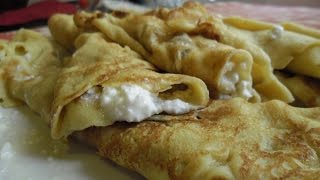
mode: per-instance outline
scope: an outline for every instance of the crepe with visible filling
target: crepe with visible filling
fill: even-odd
[[[215,40],[207,39],[196,34],[190,36],[183,31],[177,32],[167,27],[163,20],[149,16],[141,16],[141,15],[126,17],[125,21],[120,22],[123,26],[117,27],[106,19],[113,21],[115,17],[99,18],[99,14],[94,14],[91,16],[97,16],[97,20],[90,16],[90,14],[80,13],[74,17],[77,25],[84,27],[88,26],[88,21],[92,21],[92,24],[109,38],[121,44],[129,46],[141,54],[148,60],[154,64],[159,68],[168,72],[187,74],[200,78],[205,81],[209,88],[212,97],[221,98],[242,97],[245,99],[253,101],[260,101],[260,97],[252,88],[251,68],[252,64],[252,59],[249,53],[242,50],[238,50],[220,43]],[[130,22],[135,22],[138,26],[134,29],[126,29]],[[123,27],[127,31],[132,32],[129,35],[121,29]],[[137,42],[130,37],[131,36],[138,39]],[[87,22],[82,20],[87,18]]]
[[[214,97],[224,96],[225,92],[221,91],[222,77],[220,73],[225,68],[220,64],[225,64],[230,61],[235,63],[235,67],[242,63],[249,65],[251,60],[250,56],[247,52],[238,49],[246,49],[253,57],[253,63],[251,72],[254,89],[258,91],[263,100],[274,99],[279,99],[288,102],[293,101],[293,97],[289,90],[273,75],[269,57],[260,47],[232,33],[220,18],[216,18],[209,15],[202,6],[196,3],[187,3],[182,7],[171,10],[161,8],[144,14],[128,14],[124,13],[119,15],[118,13],[110,14],[95,13],[91,14],[85,13],[79,13],[75,15],[75,23],[80,27],[87,27],[91,24],[102,32],[110,39],[120,44],[129,46],[158,67],[167,71],[188,74],[201,78],[208,84],[209,89],[216,92]],[[238,82],[245,81],[252,81],[248,77],[248,70],[245,72],[239,68],[234,71],[240,74]],[[234,97],[238,96],[249,99],[246,95],[241,92],[235,84],[236,91],[228,94]],[[252,92],[251,97],[258,99]],[[211,79],[213,73],[215,78]],[[200,58],[198,54],[201,54]]]
[[[179,116],[161,116],[157,118],[170,120],[171,121],[145,121],[137,124],[119,123],[103,128],[92,128],[73,134],[79,139],[99,149],[99,155],[112,160],[118,164],[138,172],[148,179],[288,179],[314,179],[320,176],[320,163],[318,155],[320,151],[320,108],[311,108],[307,109],[292,107],[278,100],[269,101],[264,103],[249,103],[239,98],[225,101],[214,101],[205,109]]]
[[[1,94],[2,101],[1,106],[12,106],[26,102],[31,109],[38,112],[43,116],[47,116],[44,119],[48,120],[49,113],[52,100],[52,96],[54,83],[62,64],[61,63],[60,58],[64,57],[67,53],[66,51],[53,41],[36,32],[22,29],[18,31],[11,41],[5,43],[6,46],[4,50],[6,51],[5,55],[1,61],[1,83],[6,93]]]
[[[206,105],[209,99],[208,91],[205,84],[199,79],[184,75],[166,74],[162,74],[155,72],[155,68],[149,63],[140,59],[138,54],[132,51],[128,48],[124,48],[114,43],[107,42],[104,38],[102,34],[97,33],[80,35],[75,42],[76,51],[71,57],[67,55],[62,62],[53,52],[53,48],[52,44],[49,40],[38,33],[30,31],[21,30],[8,45],[19,44],[27,56],[20,57],[15,59],[16,53],[7,57],[7,71],[11,75],[7,77],[8,91],[13,98],[26,103],[33,110],[39,113],[51,126],[52,137],[57,138],[66,137],[74,131],[81,130],[93,126],[106,126],[118,121],[130,121],[130,119],[122,119],[121,112],[119,112],[120,115],[114,117],[110,114],[118,109],[104,99],[111,98],[117,98],[120,102],[120,97],[111,95],[119,88],[128,87],[124,91],[124,100],[130,101],[130,106],[139,105],[139,100],[144,101],[143,97],[136,98],[140,92],[144,92],[150,96],[150,104],[141,104],[142,108],[148,108],[149,105],[156,106],[151,109],[149,114],[144,114],[131,121],[141,121],[146,118],[164,111],[170,114],[176,114],[185,113],[202,107]],[[133,88],[135,95],[125,94],[125,93],[128,88]],[[104,94],[105,88],[109,88],[110,97]],[[166,105],[177,105],[177,107],[162,107]],[[122,108],[121,111],[129,111],[128,109]],[[123,107],[127,104],[119,104]],[[182,106],[179,112],[179,105]],[[103,109],[108,108],[109,112]],[[29,44],[29,39],[33,44]],[[148,109],[143,109],[140,111],[145,111]],[[43,46],[34,46],[38,44]]]

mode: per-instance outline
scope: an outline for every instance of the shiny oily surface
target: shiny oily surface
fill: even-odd
[[[110,161],[103,160],[96,155],[94,150],[88,149],[85,146],[74,143],[55,140],[51,140],[49,127],[34,113],[30,111],[27,107],[20,107],[18,108],[12,108],[8,109],[0,108],[0,179],[13,180],[19,179],[34,180],[50,179],[55,180],[85,180],[120,179],[126,180],[135,179],[143,179],[138,175],[130,172],[116,165]]]

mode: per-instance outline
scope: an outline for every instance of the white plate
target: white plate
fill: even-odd
[[[135,179],[142,179],[142,177],[136,174],[118,166],[110,161],[101,159],[96,155],[94,150],[86,148],[85,146],[74,143],[67,143],[62,141],[52,140],[50,137],[50,128],[36,114],[32,112],[26,107],[20,107],[7,109],[0,108],[0,179],[13,180],[41,180],[45,179],[64,180],[89,180],[120,179],[124,180]]]

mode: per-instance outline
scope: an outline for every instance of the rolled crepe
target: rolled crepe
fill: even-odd
[[[36,32],[22,29],[18,31],[11,41],[7,43],[7,54],[3,62],[1,69],[3,71],[2,78],[5,90],[7,92],[6,97],[3,102],[6,105],[8,101],[11,106],[20,104],[24,102],[34,111],[38,113],[49,123],[50,110],[53,97],[53,93],[54,85],[62,63],[60,60],[61,56],[66,53],[59,45],[40,34]]]
[[[179,116],[160,116],[159,119],[168,119],[169,121],[162,122],[150,120],[135,124],[117,123],[111,126],[100,128],[91,128],[74,134],[75,137],[97,148],[99,155],[112,160],[122,166],[126,167],[139,173],[148,179],[281,179],[311,179],[319,177],[320,173],[318,154],[320,150],[320,138],[320,108],[294,108],[280,101],[275,100],[264,103],[249,103],[239,98],[226,101],[213,101],[206,109]]]
[[[6,74],[5,67],[8,48],[8,42],[5,40],[0,40],[0,102],[1,106],[8,107],[13,106],[17,104],[18,103],[11,98],[10,99],[10,95],[7,91],[6,86],[6,80],[5,80],[7,75]]]
[[[178,32],[169,28],[164,21],[153,16],[145,15],[137,15],[135,14],[127,16],[122,19],[116,19],[107,14],[101,18],[95,14],[91,17],[85,13],[80,13],[74,17],[82,16],[80,19],[88,18],[88,21],[92,21],[92,24],[109,38],[123,45],[126,45],[143,55],[147,60],[166,72],[186,74],[194,76],[203,80],[209,88],[211,97],[224,99],[234,97],[241,97],[247,100],[255,101],[260,101],[260,97],[252,87],[251,69],[252,63],[252,57],[248,52],[241,50],[235,49],[229,46],[221,44],[215,40],[207,39],[201,36],[196,35],[189,35],[184,32]],[[134,22],[137,26],[133,28],[128,25]],[[75,24],[87,24],[79,22]]]
[[[294,73],[320,78],[320,41],[319,37],[320,31],[315,30],[291,24],[284,24],[284,26],[265,23],[245,19],[238,17],[231,17],[223,19],[224,21],[232,32],[259,46],[270,56],[272,65],[276,69],[286,69]]]
[[[298,24],[291,22],[285,22],[281,23],[281,24],[285,30],[292,31],[290,32],[295,32],[301,34],[302,34],[316,38],[320,39],[320,31],[317,29],[313,29],[315,28],[308,27]]]
[[[48,116],[49,112],[49,105],[52,99],[47,96],[47,89],[38,87],[31,92],[30,90],[34,84],[38,84],[45,83],[44,87],[48,87],[53,93],[53,84],[47,83],[47,74],[50,74],[55,77],[61,62],[58,57],[64,56],[66,52],[51,40],[35,32],[22,29],[17,32],[12,41],[8,42],[5,42],[6,50],[5,56],[1,61],[1,92],[2,90],[1,96],[2,100],[1,105],[7,107],[18,105],[27,100],[31,109],[38,112],[43,116]],[[23,92],[28,89],[29,93],[26,100],[21,92]],[[37,100],[42,101],[42,103],[38,104]],[[34,100],[30,101],[31,95]]]
[[[53,102],[51,123],[52,131],[52,136],[55,138],[65,137],[75,131],[84,129],[91,126],[106,126],[111,124],[118,120],[130,120],[128,119],[110,119],[108,114],[103,111],[103,106],[101,101],[105,88],[109,87],[120,88],[124,85],[132,85],[140,87],[158,97],[162,100],[171,100],[178,99],[196,106],[194,109],[205,106],[209,99],[207,89],[204,83],[200,80],[190,76],[170,74],[162,74],[149,70],[155,68],[149,63],[137,58],[131,54],[129,48],[123,48],[116,44],[106,42],[100,35],[94,34],[88,36],[84,34],[86,40],[82,40],[81,35],[76,41],[76,45],[79,41],[83,42],[82,46],[78,44],[79,47],[60,74],[55,87],[55,98]],[[93,98],[88,100],[88,96]],[[125,106],[120,103],[119,106]],[[86,96],[83,99],[82,95]],[[147,109],[142,111],[148,111]]]
[[[254,89],[258,92],[262,99],[264,101],[272,99],[278,99],[287,102],[292,102],[294,99],[289,90],[277,79],[273,73],[273,69],[270,63],[271,61],[267,54],[260,47],[248,40],[246,36],[242,36],[231,31],[228,26],[226,26],[220,17],[215,17],[208,14],[205,8],[198,3],[188,2],[183,5],[182,7],[171,10],[165,9],[159,9],[149,13],[161,19],[165,20],[166,24],[172,29],[179,31],[187,32],[190,34],[198,34],[210,39],[215,39],[221,43],[229,45],[235,48],[247,50],[252,55],[253,59],[253,64],[251,73],[253,82]],[[265,26],[263,22],[255,28],[261,28]]]
[[[320,105],[320,81],[319,79],[311,78],[305,76],[288,74],[283,72],[276,72],[277,78],[284,84],[285,84],[295,97],[295,100],[296,98],[295,104],[299,106],[310,107],[319,107]]]
[[[48,21],[48,27],[53,38],[58,42],[64,47],[68,49],[70,51],[74,51],[74,42],[77,37],[81,34],[82,30],[78,28],[75,24],[73,20],[73,16],[72,15],[62,14],[56,14],[52,16],[51,16]]]
[[[250,58],[245,51],[237,49],[246,49],[253,57],[253,65],[251,73],[252,76],[254,89],[258,91],[263,100],[278,99],[288,102],[293,101],[293,97],[289,90],[282,84],[277,79],[273,74],[272,69],[268,55],[259,47],[253,43],[235,35],[224,25],[221,19],[209,16],[203,7],[196,3],[186,3],[183,7],[171,10],[165,9],[156,10],[141,15],[133,14],[129,14],[119,17],[108,14],[100,15],[93,14],[90,16],[86,13],[79,13],[74,16],[80,16],[82,20],[87,18],[86,25],[91,23],[98,29],[114,41],[130,47],[141,54],[146,59],[165,71],[188,74],[198,77],[204,80],[212,93],[213,97],[225,97],[223,92],[219,92],[222,79],[218,71],[210,69],[215,65],[226,63],[233,59],[232,55],[237,54],[242,57]],[[169,44],[176,39],[185,39],[180,44],[170,49]],[[187,53],[183,53],[185,59],[178,60],[175,56],[179,57],[186,49],[192,49]],[[204,59],[195,58],[195,53],[206,54]],[[197,62],[197,64],[202,64],[201,71],[197,68],[191,68],[195,63],[190,62]],[[230,93],[234,96],[239,96],[247,99],[249,98],[240,93]],[[240,77],[240,80],[250,81],[247,75]],[[246,61],[248,66],[251,63],[240,57],[240,62]],[[242,70],[235,70],[242,74],[247,74]],[[222,71],[225,66],[215,67]],[[198,36],[202,36],[204,40],[199,40]],[[228,45],[238,48],[233,50]],[[214,74],[215,78],[208,79]],[[201,73],[202,72],[209,72],[213,74]],[[255,100],[260,99],[253,95]],[[77,23],[81,28],[81,23]],[[209,63],[206,59],[211,59]],[[130,25],[135,23],[135,26]],[[185,37],[189,38],[180,38]]]
[[[7,88],[12,98],[24,102],[33,110],[40,114],[50,124],[52,137],[57,138],[66,137],[73,132],[93,126],[106,126],[118,121],[141,121],[150,116],[163,112],[174,114],[185,113],[205,106],[209,99],[208,91],[204,83],[199,79],[185,75],[165,74],[156,73],[153,65],[138,58],[138,55],[127,48],[123,48],[117,44],[108,42],[104,39],[102,34],[97,33],[80,35],[75,42],[77,49],[73,55],[61,61],[54,52],[55,48],[49,40],[38,33],[30,31],[19,31],[10,44],[17,44],[26,52],[31,54],[25,60],[25,55],[16,59],[13,55],[8,60],[7,71],[10,75],[7,80]]]

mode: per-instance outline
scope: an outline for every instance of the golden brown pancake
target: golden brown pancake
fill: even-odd
[[[286,69],[294,73],[320,78],[320,41],[319,37],[320,31],[307,28],[289,23],[284,23],[284,26],[269,23],[265,23],[238,17],[231,17],[223,19],[230,31],[260,47],[269,55],[273,68],[278,69]]]
[[[117,123],[111,126],[100,128],[92,128],[73,134],[79,139],[97,148],[100,156],[110,159],[121,165],[139,173],[148,179],[288,179],[317,179],[320,174],[320,163],[318,155],[320,151],[320,108],[295,108],[277,100],[252,104],[238,98],[226,101],[213,101],[206,109],[179,116],[164,116],[154,117],[167,121],[146,121],[139,123]]]
[[[211,91],[224,97],[225,93],[220,86],[221,78],[215,79],[209,78],[211,74],[205,72],[212,72],[219,77],[219,72],[212,68],[213,66],[221,71],[226,67],[217,65],[230,61],[233,62],[245,63],[249,68],[251,59],[247,54],[248,51],[253,58],[252,69],[251,74],[253,83],[253,87],[261,97],[262,100],[278,99],[287,102],[292,102],[294,99],[289,90],[282,84],[277,79],[272,72],[271,60],[265,52],[259,46],[243,37],[236,34],[225,25],[222,19],[210,16],[206,11],[204,7],[197,3],[192,3],[188,2],[181,7],[170,10],[168,9],[159,9],[143,14],[129,13],[119,17],[113,14],[91,13],[80,12],[75,15],[75,22],[80,28],[84,28],[90,25],[99,30],[112,40],[122,45],[126,45],[141,54],[144,58],[158,67],[168,72],[189,74],[200,78],[204,80]],[[251,87],[251,81],[246,74],[239,78],[240,85],[241,80],[248,81]],[[232,98],[237,96],[249,99],[244,95],[247,93],[231,93]],[[251,96],[255,102],[260,100],[260,99],[252,90]],[[182,39],[180,44],[172,45],[172,41],[178,39]],[[236,84],[236,90],[241,92],[240,87]],[[245,74],[240,69],[236,70],[240,74]],[[200,36],[207,40],[200,40],[196,36]],[[193,64],[197,64],[202,69],[201,71]],[[213,92],[212,97],[217,98]],[[200,57],[194,54],[202,54]],[[245,49],[247,53],[240,49]],[[234,54],[239,56],[233,57]],[[135,23],[135,26],[130,25]]]
[[[98,33],[86,33],[79,36],[75,41],[75,47],[78,49],[70,56],[66,56],[63,60],[54,52],[58,50],[49,39],[36,32],[25,30],[21,30],[16,35],[12,41],[8,42],[8,46],[13,46],[14,51],[10,55],[12,48],[6,48],[10,52],[4,61],[4,74],[9,74],[3,78],[6,89],[10,96],[9,100],[17,100],[25,103],[33,110],[41,115],[46,122],[50,124],[52,136],[54,138],[59,138],[66,137],[74,131],[81,130],[91,126],[106,126],[111,124],[118,120],[127,120],[125,119],[111,119],[105,115],[102,107],[100,98],[94,98],[93,100],[83,100],[90,89],[94,88],[98,97],[105,87],[120,87],[123,85],[134,85],[142,88],[163,100],[173,100],[178,99],[192,105],[192,109],[197,109],[205,106],[209,100],[209,94],[204,82],[197,78],[189,76],[176,74],[162,74],[154,71],[155,69],[153,65],[141,59],[139,55],[131,50],[127,47],[123,48],[117,44],[106,41],[103,35]]]
[[[1,105],[6,106],[24,103],[40,115],[51,128],[52,138],[63,138],[72,136],[98,149],[99,155],[137,172],[149,179],[317,179],[320,175],[320,163],[318,155],[320,151],[320,108],[296,108],[284,103],[293,101],[293,95],[307,106],[314,106],[312,99],[319,98],[317,82],[297,75],[293,77],[278,75],[278,80],[271,64],[272,54],[252,37],[252,32],[270,30],[270,24],[243,19],[236,21],[209,16],[204,7],[196,3],[187,3],[182,7],[171,10],[162,8],[142,14],[134,13],[78,13],[74,16],[66,15],[56,15],[50,19],[49,26],[54,39],[47,38],[38,33],[21,29],[11,41],[0,41],[0,81]],[[104,110],[100,99],[106,88],[117,89],[124,85],[136,86],[150,93],[160,101],[181,100],[194,107],[183,113],[158,112],[149,116],[141,122],[119,122],[127,119],[112,119]],[[289,42],[295,32],[310,37],[306,44],[312,39],[319,38],[317,32],[294,25],[284,25],[285,29],[293,32],[286,35]],[[243,97],[227,100],[210,100],[206,84],[196,77],[200,77],[206,82],[215,98]],[[244,81],[254,88],[250,97],[244,95],[246,89],[239,84]],[[276,47],[287,48],[295,52],[295,43],[284,42]],[[317,55],[311,47],[310,52],[305,51],[298,57],[309,58]],[[236,89],[234,94],[229,92],[229,87]],[[261,100],[265,103],[250,103],[246,100],[257,102]],[[122,101],[120,96],[114,96],[117,101]],[[182,73],[193,75],[173,74],[167,72]],[[160,72],[155,66],[161,68],[164,72]],[[229,97],[219,97],[219,95],[229,95]],[[288,64],[285,70],[291,70]]]
[[[74,42],[76,38],[80,35],[82,31],[75,24],[73,20],[73,16],[72,15],[62,14],[56,14],[52,16],[51,16],[48,22],[48,27],[50,30],[51,35],[53,36],[56,41],[60,43],[63,47],[67,48],[69,51],[73,51],[75,49],[74,46]]]
[[[299,106],[310,107],[320,107],[320,80],[315,78],[312,78],[301,75],[293,75],[289,73],[281,72],[276,72],[276,75],[279,80],[284,84],[285,84],[295,97],[296,101],[294,103]]]

